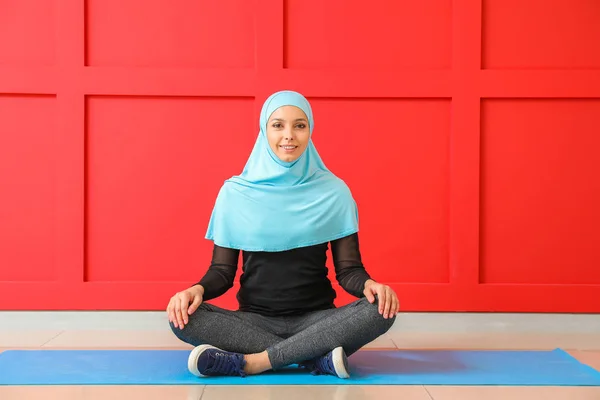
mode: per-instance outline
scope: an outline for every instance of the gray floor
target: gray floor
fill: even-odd
[[[495,333],[565,333],[600,334],[600,314],[518,314],[496,313],[399,313],[391,332],[446,332],[459,333],[463,332],[482,333],[486,332]],[[169,329],[165,312],[129,312],[117,311],[113,312],[99,311],[84,312],[68,311],[47,312],[25,311],[0,311],[0,329],[5,330],[126,330],[148,330],[157,331]]]

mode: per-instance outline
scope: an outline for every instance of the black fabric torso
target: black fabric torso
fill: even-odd
[[[240,280],[240,289],[237,295],[240,311],[254,312],[269,316],[297,315],[312,311],[334,307],[334,301],[336,294],[328,277],[327,258],[328,243],[278,252],[242,252],[243,265]],[[365,283],[370,277],[363,266],[359,248],[358,233],[331,242],[331,247],[337,280],[342,288],[356,297],[362,297]],[[220,296],[233,286],[239,259],[240,251],[215,245],[213,249],[213,255],[210,267],[199,283],[204,287],[204,301]]]
[[[262,252],[243,252],[243,273],[240,279],[241,287],[237,296],[241,311],[257,312],[266,315],[291,315],[298,314],[313,310],[332,308],[335,294],[330,281],[327,276],[326,259],[327,243],[323,244],[276,253]]]

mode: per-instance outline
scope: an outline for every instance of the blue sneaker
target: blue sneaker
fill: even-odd
[[[344,379],[349,378],[349,371],[347,357],[341,345],[323,356],[298,364],[302,367],[308,368],[313,375],[332,375]]]
[[[246,363],[242,354],[224,351],[213,346],[209,345],[201,345],[194,348],[191,352],[188,359],[188,368],[191,373],[199,377],[216,376],[222,376],[224,375],[245,377],[244,367]]]

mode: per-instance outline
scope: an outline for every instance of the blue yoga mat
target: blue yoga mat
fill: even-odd
[[[350,357],[351,378],[345,380],[330,376],[315,376],[292,365],[278,372],[269,372],[244,378],[232,377],[197,378],[187,371],[188,350],[11,350],[0,353],[0,385],[191,385],[196,384],[219,385],[402,385],[543,385],[600,386],[600,372],[579,362],[564,351],[558,349],[551,351],[415,351],[360,351]]]

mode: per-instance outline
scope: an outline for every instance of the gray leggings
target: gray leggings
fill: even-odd
[[[180,340],[194,346],[209,344],[224,350],[244,354],[252,354],[267,351],[273,370],[289,365],[305,361],[323,355],[341,345],[348,356],[352,354],[390,329],[396,317],[385,319],[378,312],[377,300],[373,305],[363,298],[343,307],[313,312],[298,316],[268,317],[255,313],[226,310],[204,302],[189,318],[188,324],[182,329],[176,328],[170,323],[171,329]]]

